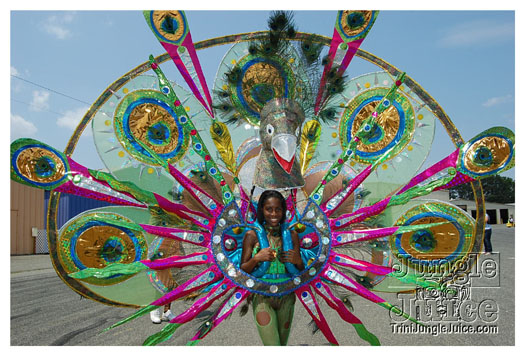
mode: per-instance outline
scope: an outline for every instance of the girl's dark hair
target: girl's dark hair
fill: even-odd
[[[284,223],[286,219],[286,213],[287,209],[286,204],[286,200],[280,192],[273,190],[265,190],[261,195],[258,202],[257,209],[257,220],[261,225],[264,224],[265,220],[263,211],[263,207],[266,201],[270,198],[276,198],[280,200],[281,206],[283,213],[280,223]]]

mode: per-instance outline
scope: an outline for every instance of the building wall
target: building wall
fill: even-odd
[[[489,224],[506,224],[511,215],[516,221],[515,212],[515,208],[514,204],[504,204],[489,202],[485,202],[485,208],[490,220]],[[431,199],[435,199],[448,202],[459,207],[469,213],[472,217],[476,218],[476,205],[474,201],[460,199],[450,200],[448,198],[449,190],[442,190],[434,192],[423,198]]]
[[[46,229],[47,219],[47,210],[50,193],[41,189],[33,188],[10,180],[11,186],[10,192],[11,206],[10,215],[11,237],[11,255],[35,254],[36,250],[35,246],[36,238],[32,236],[32,228],[36,228],[40,231]],[[111,205],[107,203],[90,199],[63,193],[61,196],[57,214],[57,228],[59,228],[76,215],[84,211],[96,208]]]
[[[11,180],[10,199],[10,210],[11,240],[11,255],[30,254],[35,253],[35,237],[32,236],[32,228],[44,229],[44,191],[40,189],[34,188],[12,181]]]
[[[77,215],[85,211],[106,206],[110,206],[111,204],[104,201],[100,201],[65,193],[61,193],[56,216],[56,226],[58,230],[66,223]],[[45,218],[44,225],[47,230],[47,212],[50,194],[50,191],[44,191],[44,209],[45,213],[44,220]]]

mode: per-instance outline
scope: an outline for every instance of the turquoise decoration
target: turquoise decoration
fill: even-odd
[[[269,247],[269,243],[266,232],[263,226],[257,221],[252,224],[255,231],[260,245],[260,249],[264,249]],[[255,277],[262,277],[267,271],[270,265],[270,261],[264,261],[252,271],[251,275]]]
[[[119,262],[122,258],[122,252],[124,249],[123,241],[120,238],[112,237],[105,242],[100,253],[100,255],[106,262],[111,263]]]
[[[262,249],[269,247],[268,237],[265,229],[256,221],[252,224],[256,232],[260,247]],[[281,228],[282,239],[283,243],[283,251],[288,251],[293,249],[293,243],[291,237],[290,230],[285,223]],[[270,265],[270,262],[267,261],[263,262],[252,271],[251,275],[258,277],[262,277],[267,271]],[[290,274],[295,275],[299,274],[300,272],[293,264],[286,262],[285,265],[287,270]]]
[[[293,250],[293,243],[289,227],[287,223],[286,223],[282,225],[281,230],[283,245],[283,251],[288,251]],[[293,275],[298,275],[300,272],[294,264],[285,261],[285,265],[288,272]]]

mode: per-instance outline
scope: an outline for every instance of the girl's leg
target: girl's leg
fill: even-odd
[[[276,311],[277,315],[279,336],[281,341],[280,345],[284,346],[287,345],[288,338],[291,330],[291,326],[294,314],[295,294],[291,293],[283,298],[280,308]]]
[[[257,294],[253,299],[253,310],[255,322],[263,345],[268,346],[277,346],[281,345],[278,329],[277,318],[275,310],[270,306],[268,301],[265,301],[265,298]]]

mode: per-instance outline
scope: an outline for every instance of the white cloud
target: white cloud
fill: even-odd
[[[74,21],[75,17],[75,12],[67,12],[63,13],[59,16],[54,15],[47,18],[43,24],[43,29],[49,34],[54,36],[58,39],[63,40],[71,37],[72,33],[68,26],[70,24]]]
[[[21,81],[15,78],[14,80],[11,80],[11,91],[17,93],[21,92],[22,90],[22,85]],[[10,69],[10,75],[15,76],[20,76],[20,73],[15,67],[11,66]]]
[[[50,93],[46,91],[33,91],[33,95],[32,100],[30,104],[30,109],[33,111],[41,111],[49,109],[49,101]]]
[[[514,22],[510,23],[496,23],[489,21],[475,21],[456,25],[445,30],[442,37],[438,40],[438,44],[443,47],[453,47],[475,45],[499,42],[502,42],[508,40],[514,40],[514,32],[515,34]]]
[[[89,108],[87,107],[82,107],[74,110],[69,110],[64,113],[63,116],[59,117],[56,122],[57,126],[70,129],[75,130],[79,123],[86,113]],[[84,131],[83,135],[91,135],[91,130],[88,126]]]
[[[76,13],[74,12],[66,12],[62,17],[63,22],[66,23],[72,23],[75,18]]]
[[[501,104],[511,102],[512,100],[512,95],[509,94],[509,95],[497,97],[494,97],[490,98],[483,103],[482,106],[486,107],[490,107]]]
[[[26,120],[22,117],[18,115],[11,114],[10,124],[11,128],[11,139],[14,140],[18,138],[25,137],[29,137],[33,136],[37,131],[36,126],[32,123]]]

